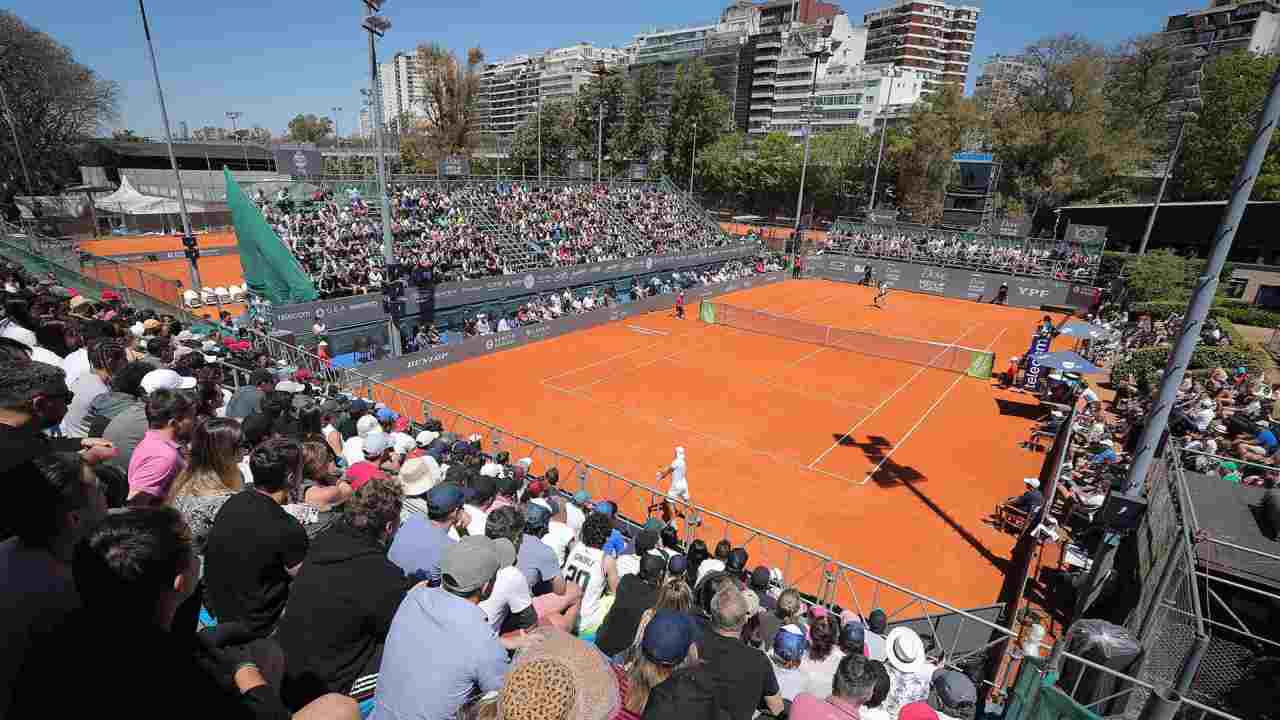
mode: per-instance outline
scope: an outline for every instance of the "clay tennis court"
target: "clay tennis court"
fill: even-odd
[[[151,262],[129,262],[123,266],[142,271],[145,275],[117,271],[111,266],[85,266],[85,273],[112,284],[122,284],[176,305],[181,305],[181,290],[190,289],[190,265],[184,258]],[[118,237],[81,242],[81,250],[102,257],[140,253],[178,251],[183,249],[180,237],[171,235],[144,236]],[[243,270],[238,255],[202,256],[198,263],[203,286],[213,287],[243,284]],[[235,246],[236,238],[232,231],[198,234],[201,248]],[[157,287],[156,279],[180,281],[183,287],[175,290],[175,286]],[[217,306],[198,308],[195,313],[207,316],[216,316]],[[244,307],[243,303],[228,304],[224,307],[237,316]]]
[[[689,484],[694,501],[739,521],[809,547],[960,607],[987,605],[997,598],[1012,540],[981,522],[1000,500],[1022,491],[1021,478],[1037,474],[1043,456],[1020,448],[1038,411],[1030,397],[966,375],[700,322],[693,307],[684,321],[658,312],[438,369],[391,383],[650,486],[678,444],[687,448]],[[729,294],[716,300],[847,329],[859,329],[995,351],[998,370],[1026,348],[1033,326],[1043,313],[905,293],[892,293],[886,309],[872,309],[870,288],[817,280],[799,280]],[[644,517],[651,497],[597,477],[590,487],[611,494],[629,517]],[[753,550],[752,562],[780,563],[777,545],[730,533],[730,539]],[[821,567],[793,566],[789,582],[815,587]],[[711,545],[725,533],[723,525],[708,521],[699,532]],[[577,488],[571,464],[559,463],[564,487]],[[554,462],[535,452],[535,473]],[[513,459],[530,449],[508,439]],[[849,589],[836,595],[850,607]]]

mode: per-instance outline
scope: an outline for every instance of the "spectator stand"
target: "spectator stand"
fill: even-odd
[[[979,271],[1007,273],[1017,276],[1054,278],[1092,284],[1101,263],[1105,242],[1087,244],[1063,240],[982,234],[910,224],[877,225],[840,217],[828,234],[827,252],[888,260],[899,260]]]

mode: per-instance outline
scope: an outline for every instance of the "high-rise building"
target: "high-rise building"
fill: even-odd
[[[1169,16],[1166,23],[1164,39],[1172,45],[1170,78],[1171,90],[1175,98],[1170,104],[1171,111],[1193,110],[1200,95],[1203,62],[1221,54],[1244,50],[1258,54],[1280,54],[1280,0],[1252,0],[1236,2],[1229,0],[1210,0],[1210,7]]]
[[[851,95],[845,92],[866,81],[859,69],[864,63],[867,39],[866,28],[851,25],[847,14],[839,14],[810,25],[790,25],[772,32],[762,32],[752,38],[753,61],[750,106],[745,129],[753,135],[781,131],[798,137],[807,123],[805,116],[812,95],[820,95],[832,75],[831,97]],[[847,125],[870,123],[862,107],[862,93],[858,93],[857,107],[834,106],[818,112],[820,118],[814,121],[815,132]],[[824,48],[831,55],[816,65],[809,52]]]
[[[680,66],[696,59],[704,63],[709,69],[717,90],[727,98],[732,112],[738,107],[741,88],[740,75],[742,70],[741,55],[755,21],[752,9],[746,6],[735,6],[726,11],[728,22],[655,30],[637,34],[630,46],[632,57],[628,73],[654,72],[657,83],[657,98],[650,112],[664,122],[669,115],[677,72]],[[725,117],[726,125],[733,118]]]
[[[481,132],[501,136],[511,136],[521,123],[536,112],[540,96],[543,103],[571,100],[580,88],[591,80],[596,66],[601,63],[610,68],[621,68],[627,61],[627,51],[614,48],[602,48],[586,42],[535,54],[518,56],[486,64],[482,72],[477,109]]]
[[[359,112],[359,136],[363,138],[370,138],[373,134],[372,114],[369,108],[365,107]]]
[[[946,84],[961,86],[965,83],[973,48],[980,8],[972,5],[953,4],[939,0],[904,0],[863,15],[868,32],[866,61],[870,63],[889,63],[918,70],[926,76],[926,92],[936,91]]]
[[[1031,86],[1038,82],[1042,74],[1037,67],[1031,64],[1023,56],[1008,56],[996,54],[985,61],[975,84],[974,96],[981,110],[996,111],[1008,108],[1013,102],[1020,90]]]
[[[429,99],[425,82],[425,75],[421,69],[416,53],[396,52],[389,61],[379,64],[379,79],[382,104],[383,122],[388,127],[395,128],[400,119],[408,117],[409,121],[425,117],[428,113]]]

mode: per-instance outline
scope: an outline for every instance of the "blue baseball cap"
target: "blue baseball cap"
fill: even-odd
[[[801,660],[808,648],[808,643],[802,631],[794,625],[789,625],[780,629],[775,636],[773,644],[774,655],[787,662],[793,662]]]
[[[367,411],[368,407],[367,403],[362,399],[353,399],[350,405],[350,411],[352,414],[359,415],[363,414]]]
[[[573,499],[575,503],[582,504],[590,503],[591,499],[590,493],[585,490],[579,490],[574,494]]]
[[[866,630],[862,623],[855,620],[856,621],[846,623],[841,627],[840,642],[841,645],[861,645],[865,643],[865,634]]]
[[[641,643],[641,650],[649,660],[661,665],[671,666],[678,665],[686,658],[694,638],[693,623],[687,615],[671,610],[664,609],[656,612],[646,627]]]
[[[536,503],[530,503],[525,507],[526,527],[541,528],[547,528],[553,514],[552,511],[543,505]]]
[[[462,487],[454,483],[442,483],[432,488],[427,494],[428,511],[429,515],[443,516],[463,506],[464,499],[464,491]]]
[[[398,414],[388,408],[385,407],[378,410],[376,414],[377,419],[381,422],[393,422],[398,419]]]
[[[616,514],[617,510],[616,504],[608,500],[599,502],[595,506],[595,511],[612,516]]]

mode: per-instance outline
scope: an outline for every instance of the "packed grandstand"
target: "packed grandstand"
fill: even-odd
[[[691,249],[725,246],[733,241],[685,196],[675,190],[651,184],[609,183],[444,182],[427,185],[393,185],[389,188],[395,256],[405,273],[427,281],[444,282],[510,274],[538,268],[560,267],[657,255]],[[334,297],[377,291],[386,280],[379,209],[354,188],[317,193],[305,200],[262,195],[255,197],[266,218],[300,262],[323,296]]]

